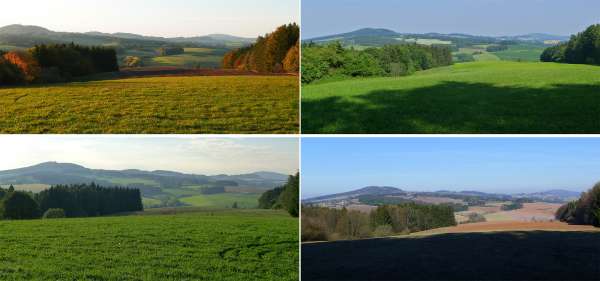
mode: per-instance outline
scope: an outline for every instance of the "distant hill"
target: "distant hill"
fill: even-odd
[[[417,42],[423,44],[452,44],[461,47],[479,44],[496,44],[505,41],[516,41],[526,43],[534,43],[543,44],[549,41],[566,41],[570,38],[568,36],[554,35],[537,33],[515,36],[481,36],[458,33],[445,34],[439,33],[426,33],[422,34],[408,33],[400,33],[389,29],[377,28],[364,28],[349,32],[304,39],[303,42],[323,43],[333,41],[339,41],[346,45],[380,46],[387,44],[410,43]]]
[[[311,204],[353,200],[358,199],[365,196],[381,198],[388,197],[401,198],[406,201],[424,202],[425,198],[437,198],[446,199],[441,201],[453,202],[455,200],[462,200],[467,201],[477,199],[488,201],[508,201],[520,199],[531,199],[535,201],[554,203],[562,203],[571,201],[579,198],[580,193],[566,190],[550,190],[541,192],[514,194],[489,193],[477,191],[456,191],[442,190],[430,192],[412,191],[407,191],[394,187],[370,186],[351,191],[303,199],[303,203]]]
[[[363,188],[352,191],[322,196],[310,198],[303,200],[304,202],[309,203],[315,203],[336,200],[345,200],[357,198],[363,195],[382,195],[380,196],[388,195],[401,194],[405,192],[399,188],[391,187],[369,186]]]
[[[568,202],[576,200],[580,197],[582,192],[578,192],[566,190],[556,189],[555,190],[541,191],[543,192],[528,193],[522,194],[524,193],[513,195],[516,197],[522,197],[534,199],[547,202],[554,202],[559,203]]]
[[[94,31],[83,33],[61,32],[55,32],[39,26],[15,25],[0,27],[0,45],[6,45],[26,48],[31,47],[36,44],[47,43],[69,43],[73,42],[83,45],[104,45],[128,47],[129,46],[149,46],[153,47],[171,44],[184,43],[212,46],[241,46],[253,43],[256,40],[252,38],[245,38],[222,34],[214,34],[205,36],[169,38],[149,36],[127,33],[105,33]]]
[[[76,184],[93,182],[106,186],[128,186],[142,189],[163,188],[178,188],[188,186],[229,186],[250,187],[267,190],[284,184],[287,180],[288,175],[270,172],[261,172],[237,175],[223,175],[213,176],[190,174],[168,171],[146,171],[134,169],[122,170],[110,170],[90,169],[76,164],[68,163],[47,162],[32,166],[10,170],[0,171],[0,185],[43,184],[49,185],[64,184]]]

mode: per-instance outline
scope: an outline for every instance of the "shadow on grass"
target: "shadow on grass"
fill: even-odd
[[[434,86],[407,90],[379,90],[351,98],[333,97],[302,102],[302,125],[303,133],[600,133],[600,85],[554,85],[548,88],[502,87],[481,83],[445,82]]]
[[[302,244],[302,281],[315,280],[600,280],[600,233],[586,232],[554,232],[544,231],[522,232],[444,234],[420,238],[391,238],[306,244]]]

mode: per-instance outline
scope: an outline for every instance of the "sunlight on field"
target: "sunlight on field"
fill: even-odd
[[[577,133],[600,132],[597,116],[600,114],[600,66],[492,61],[464,63],[419,72],[411,76],[351,79],[327,83],[317,83],[303,86],[302,97],[302,127],[304,133]]]
[[[298,131],[298,77],[290,76],[231,76],[209,77],[194,76],[196,77],[159,77],[112,80],[11,88],[0,88],[0,131],[4,133],[17,133],[21,132],[34,133],[292,133]]]

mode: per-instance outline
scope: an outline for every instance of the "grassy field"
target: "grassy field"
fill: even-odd
[[[208,68],[217,68],[221,66],[223,57],[228,50],[224,49],[194,48],[185,48],[185,53],[180,55],[161,56],[144,59],[144,65],[149,66],[170,66]]]
[[[535,62],[540,61],[540,57],[542,53],[546,47],[539,46],[525,45],[510,45],[508,50],[492,53],[497,57],[502,60],[515,61],[530,61]]]
[[[203,133],[294,133],[298,131],[298,77],[286,76],[234,76],[204,77],[160,77],[127,79],[9,88],[0,88],[0,133]]]
[[[596,66],[546,63],[505,62],[501,61],[464,63],[420,72],[412,76],[356,79],[327,83],[319,83],[303,86],[302,103],[302,133],[600,133],[600,67]]]
[[[600,274],[600,236],[598,231],[548,231],[532,230],[530,231],[511,231],[459,233],[446,233],[431,235],[413,236],[319,243],[306,243],[302,245],[302,281],[315,280],[596,280]]]
[[[188,197],[184,197],[179,200],[185,203],[197,207],[224,208],[228,208],[232,207],[233,203],[237,202],[239,208],[256,208],[258,205],[258,199],[260,196],[260,194],[227,193],[226,193],[221,194],[205,195],[200,195]]]
[[[151,215],[71,219],[19,221],[0,221],[0,280],[241,280],[298,280],[298,220],[282,212],[253,210],[249,211],[222,211],[179,213],[171,215]]]

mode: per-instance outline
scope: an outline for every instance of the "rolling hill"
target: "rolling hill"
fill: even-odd
[[[500,201],[512,201],[522,199],[551,203],[562,203],[571,201],[580,197],[580,192],[571,191],[558,189],[531,193],[507,194],[482,192],[478,191],[456,191],[442,190],[430,192],[416,191],[406,191],[395,187],[379,186],[370,186],[346,192],[307,198],[302,200],[304,204],[334,204],[338,203],[345,204],[353,204],[349,202],[364,204],[369,204],[373,201],[380,201],[384,198],[388,198],[401,199],[406,202],[411,201],[425,203],[458,203],[462,200],[466,204],[473,198],[482,200],[487,202]],[[430,198],[438,198],[438,200],[433,200]]]
[[[349,32],[337,34],[303,39],[304,42],[308,42],[321,43],[333,41],[339,41],[346,45],[380,46],[386,44],[395,44],[412,40],[436,40],[440,43],[444,42],[448,42],[459,45],[468,45],[500,43],[504,41],[516,41],[534,43],[543,43],[547,41],[568,41],[569,37],[567,36],[536,33],[512,36],[482,36],[458,33],[445,34],[441,33],[427,33],[423,34],[407,33],[401,33],[389,29],[379,28],[364,28]]]
[[[104,186],[119,186],[137,188],[141,191],[146,207],[171,206],[178,206],[187,205],[203,207],[221,208],[228,207],[236,201],[241,208],[254,208],[258,204],[257,199],[262,192],[285,184],[288,176],[279,173],[259,171],[252,173],[236,175],[206,175],[188,174],[170,171],[146,171],[134,169],[120,170],[112,170],[90,169],[76,164],[68,163],[47,162],[28,167],[10,170],[0,171],[0,185],[4,186],[13,185],[18,189],[27,190],[36,192],[47,188],[52,185],[69,184],[95,183]]]
[[[148,46],[153,47],[171,44],[182,43],[188,43],[209,46],[233,46],[235,47],[253,43],[256,39],[238,37],[229,35],[217,34],[187,38],[181,37],[169,38],[149,36],[127,33],[104,33],[95,31],[83,33],[65,32],[56,32],[39,26],[17,25],[9,25],[0,28],[0,45],[6,45],[27,48],[39,43],[69,43],[73,42],[77,44],[86,45],[132,46]]]

